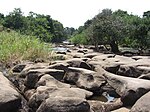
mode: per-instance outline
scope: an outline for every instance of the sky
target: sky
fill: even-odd
[[[150,0],[0,0],[0,13],[2,13],[6,15],[13,11],[14,8],[21,8],[22,12],[26,15],[31,11],[40,14],[51,15],[52,18],[59,21],[63,24],[64,27],[72,27],[77,28],[80,26],[84,25],[84,24],[87,20],[92,18],[104,9],[108,8],[112,10],[113,11],[120,9],[128,12],[130,15],[131,13],[135,15],[142,16],[143,14],[143,12],[150,10]]]

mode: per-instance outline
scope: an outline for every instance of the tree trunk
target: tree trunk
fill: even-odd
[[[111,52],[112,52],[116,54],[120,53],[118,46],[118,45],[115,40],[113,40],[110,42]]]
[[[99,52],[98,43],[95,43],[95,51],[98,52]]]

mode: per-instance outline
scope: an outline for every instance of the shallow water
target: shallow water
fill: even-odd
[[[65,52],[69,49],[68,48],[60,47],[51,48],[55,51],[60,52]]]
[[[105,102],[110,102],[114,100],[115,98],[107,94],[107,96],[103,95],[97,96],[93,96],[90,98],[88,99],[91,100],[95,100]]]

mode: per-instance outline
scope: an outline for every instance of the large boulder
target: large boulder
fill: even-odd
[[[30,97],[29,102],[29,106],[35,110],[39,107],[42,102],[49,98],[62,97],[62,98],[67,97],[67,98],[69,97],[73,98],[73,97],[85,99],[90,97],[94,94],[93,93],[82,89],[76,88],[61,88],[51,87],[41,86],[37,88],[35,93]]]
[[[150,81],[148,80],[139,79],[135,78],[131,78],[122,76],[115,75],[111,73],[106,72],[103,76],[104,76],[109,84],[110,85],[112,86],[121,97],[121,99],[124,104],[124,105],[128,106],[126,105],[132,105],[143,95],[150,90]]]
[[[100,74],[96,74],[98,73],[90,70],[89,70],[81,68],[71,67],[69,67],[67,72],[66,73],[64,77],[64,80],[69,83],[75,84],[77,87],[89,90],[94,92],[95,91],[99,90],[101,86],[105,83],[105,81],[102,75]]]
[[[0,86],[1,84],[0,89],[0,112],[17,112],[21,106],[21,96],[14,88],[10,81],[0,72]]]
[[[150,110],[150,100],[149,102],[150,98],[150,92],[149,92],[144,95],[138,100],[137,101],[131,109],[131,111],[129,112],[149,112]]]
[[[87,101],[84,99],[73,97],[57,97],[53,98],[49,98],[44,102],[43,102],[36,112],[90,112],[90,107]]]
[[[91,70],[91,66],[81,59],[79,58],[73,58],[75,59],[66,60],[66,63],[68,63],[70,67],[77,67],[86,69]]]
[[[52,87],[65,88],[70,88],[70,85],[68,84],[63,83],[57,80],[53,77],[48,74],[46,74],[42,76],[39,80],[36,85],[36,87],[43,86]]]
[[[49,69],[32,69],[34,70],[29,70],[26,76],[25,82],[25,86],[30,89],[36,88],[35,87],[36,84],[40,78],[41,77],[45,74],[48,74],[52,76],[56,79],[58,80],[62,80],[64,76],[64,71],[63,70]]]

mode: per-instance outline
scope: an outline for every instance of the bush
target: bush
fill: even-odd
[[[82,33],[74,35],[71,39],[70,39],[72,43],[76,44],[80,44],[84,45],[88,44],[87,37],[86,39],[86,35],[83,31]]]
[[[0,32],[0,62],[3,63],[10,63],[14,61],[23,60],[34,60],[38,58],[48,58],[48,57],[50,53],[50,49],[49,45],[47,45],[39,40],[39,39],[33,36],[30,36],[22,35],[13,31],[8,32],[2,31],[4,32]]]

